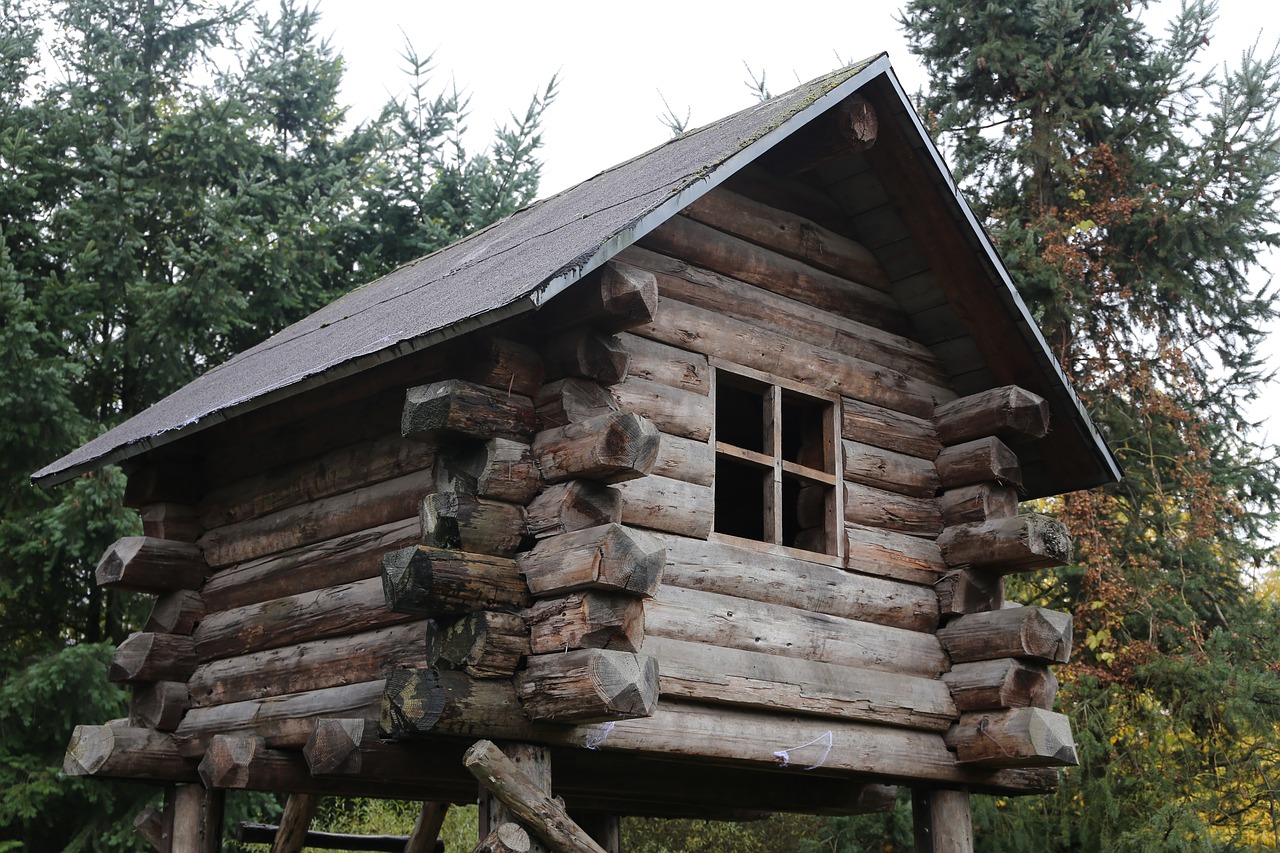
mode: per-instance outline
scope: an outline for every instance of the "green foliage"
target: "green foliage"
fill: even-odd
[[[816,853],[827,848],[817,846],[814,840],[822,820],[813,816],[778,814],[757,821],[739,822],[685,819],[677,820],[627,818],[622,821],[622,847],[630,853],[707,853],[730,850],[746,853],[770,853],[783,850],[793,853]]]

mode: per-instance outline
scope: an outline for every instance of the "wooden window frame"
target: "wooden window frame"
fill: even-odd
[[[824,562],[843,560],[845,547],[843,516],[843,484],[841,454],[841,399],[839,395],[825,392],[782,377],[714,358],[709,359],[712,370],[710,395],[713,405],[718,405],[721,374],[761,388],[766,404],[763,412],[764,452],[745,448],[720,440],[716,416],[712,420],[711,443],[716,459],[728,458],[748,464],[770,474],[766,487],[763,524],[764,538],[756,539],[713,530],[711,537],[768,551],[776,549],[789,555]],[[783,481],[787,478],[820,485],[825,488],[822,551],[783,544]],[[821,405],[823,471],[783,457],[783,398],[794,397]]]

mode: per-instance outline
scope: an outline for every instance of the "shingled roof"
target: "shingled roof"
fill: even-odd
[[[531,204],[506,219],[355,290],[201,376],[153,406],[32,475],[37,485],[48,487],[104,465],[125,460],[228,419],[527,310],[537,308],[832,107],[874,81],[896,101],[895,110],[913,123],[920,162],[984,268],[1042,381],[1026,386],[1051,399],[1061,433],[1065,414],[1077,452],[1093,464],[1069,478],[1055,477],[1056,491],[1093,485],[1119,476],[1114,460],[1062,375],[1004,269],[930,144],[883,54],[831,74],[684,135],[549,198]]]

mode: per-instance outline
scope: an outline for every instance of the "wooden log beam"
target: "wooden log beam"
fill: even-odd
[[[109,680],[116,683],[128,683],[162,681],[186,681],[197,665],[195,646],[191,637],[178,635],[139,632],[131,635],[118,648],[113,658],[108,675]]]
[[[991,436],[1013,443],[1036,440],[1048,434],[1050,413],[1048,402],[1042,397],[1013,385],[1009,385],[941,404],[935,410],[933,418],[940,442],[949,446]]]
[[[653,596],[661,581],[666,552],[645,534],[613,523],[563,534],[542,540],[531,550],[517,556],[516,562],[534,596],[549,597],[589,588],[620,591],[643,597]]]
[[[565,722],[593,722],[651,715],[657,703],[659,694],[657,661],[651,656],[613,650],[589,648],[528,657],[525,669],[516,680],[525,714],[534,720]]]
[[[936,539],[943,529],[942,515],[936,499],[907,496],[855,482],[844,481],[844,516],[846,521],[912,535]]]
[[[64,757],[63,773],[68,776],[86,776],[159,782],[191,782],[198,778],[195,764],[181,755],[171,735],[150,729],[126,726],[102,725],[80,725],[75,727]]]
[[[621,521],[622,515],[621,495],[616,488],[590,480],[574,479],[551,485],[533,499],[527,509],[527,523],[530,534],[539,539]]]
[[[621,497],[621,519],[624,524],[700,539],[706,539],[711,533],[715,516],[715,493],[713,487],[651,474],[646,477],[614,484]]]
[[[933,498],[941,485],[934,463],[928,460],[844,439],[843,443],[843,475],[846,480],[903,495],[924,499]]]
[[[203,526],[195,508],[188,504],[169,502],[155,502],[137,508],[143,524],[144,536],[184,542],[195,542],[203,531]]]
[[[1050,664],[1068,662],[1071,650],[1072,614],[1035,607],[1014,607],[987,612],[968,614],[955,619],[939,630],[937,637],[954,664],[1013,657]]]
[[[498,337],[473,336],[455,350],[448,369],[451,374],[469,382],[509,394],[532,397],[545,381],[545,370],[540,357],[535,349],[525,344]]]
[[[192,704],[186,683],[177,681],[158,681],[134,685],[131,697],[129,713],[130,725],[166,732],[174,731],[182,717]]]
[[[955,567],[977,567],[1002,573],[1019,572],[1066,565],[1072,560],[1072,541],[1065,524],[1053,518],[1036,514],[1022,514],[1011,517],[993,519],[946,528],[938,538],[938,544],[948,565]]]
[[[990,767],[1042,767],[1075,766],[1078,760],[1068,718],[1064,715],[1033,707],[1022,707],[997,711],[978,711],[962,714],[959,722],[946,736],[947,745],[956,751],[956,761],[963,764],[979,764]]]
[[[426,495],[420,504],[419,518],[422,530],[422,543],[429,547],[500,556],[511,556],[521,546],[527,527],[524,507],[507,502],[487,499],[463,492],[443,491]]]
[[[842,400],[842,434],[844,438],[866,445],[920,459],[934,461],[942,448],[930,421],[844,396]]]
[[[461,614],[480,609],[495,610],[518,608],[529,603],[528,590],[520,576],[516,561],[511,558],[416,546],[395,551],[384,556],[382,579],[385,606],[394,612],[430,616],[444,614]]]
[[[996,437],[987,437],[948,447],[941,451],[936,461],[937,475],[942,487],[949,489],[986,482],[1009,486],[1021,487],[1022,481],[1020,463],[1015,453]]]
[[[1008,658],[988,661],[957,664],[942,677],[960,711],[968,711],[1023,707],[1033,707],[1051,710],[1056,696],[1058,681],[1049,667]]]
[[[536,432],[536,416],[531,399],[526,396],[495,389],[460,380],[445,380],[407,389],[400,433],[406,438],[436,443],[442,438],[459,437],[487,439],[491,437],[528,438]]]
[[[575,377],[592,380],[606,386],[621,382],[627,375],[628,356],[625,350],[614,337],[588,327],[579,327],[553,335],[542,343],[541,352],[547,371],[548,380]]]
[[[1000,610],[1004,603],[1004,579],[1000,574],[970,569],[959,569],[947,573],[934,584],[940,613],[944,619],[965,614]]]
[[[585,590],[560,598],[539,600],[524,615],[530,630],[531,654],[541,654],[585,648],[598,648],[629,652],[639,652],[644,641],[644,603],[632,595],[590,590]]]
[[[721,704],[779,710],[943,732],[955,721],[957,708],[946,685],[937,679],[843,666],[758,652],[704,645],[677,639],[652,636],[645,641],[645,652],[658,659],[660,694]]]
[[[98,585],[105,588],[133,592],[156,593],[165,591],[198,588],[210,571],[199,547],[191,543],[167,540],[144,536],[123,537],[109,547],[95,569],[95,577]]]
[[[910,534],[846,522],[845,527],[846,548],[845,565],[849,570],[915,583],[932,584],[948,570],[937,542]]]
[[[779,174],[794,175],[810,171],[826,164],[852,158],[875,145],[878,134],[879,122],[875,109],[862,95],[855,93],[816,119],[808,126],[765,155],[766,167]]]
[[[651,474],[698,485],[711,486],[714,479],[715,455],[714,449],[710,443],[663,433],[660,438],[658,455]]]
[[[627,377],[646,380],[696,393],[704,397],[709,395],[711,387],[711,370],[706,356],[633,334],[625,333],[616,337],[629,357]],[[658,259],[664,256],[653,255]]]
[[[469,675],[479,678],[510,677],[525,656],[530,655],[530,632],[523,619],[514,613],[493,611],[478,611],[468,614],[444,629],[439,656],[453,668],[465,670]]]
[[[1002,518],[1008,518],[1017,514],[1019,500],[1016,488],[987,482],[945,490],[938,499],[945,524],[951,526]]]
[[[197,591],[187,589],[164,592],[159,594],[144,625],[144,632],[187,635],[191,634],[195,624],[205,616],[206,610],[202,597]]]
[[[695,392],[639,378],[630,378],[611,387],[609,391],[619,410],[637,414],[652,422],[662,432],[703,442],[709,440],[714,414],[713,407],[709,406],[705,396]]]
[[[658,302],[658,286],[653,274],[645,270],[616,261],[609,261],[599,271],[571,287],[569,296],[552,300],[538,311],[535,320],[539,329],[547,333],[585,324],[607,332],[617,332],[651,321]]]
[[[606,483],[619,482],[647,475],[652,469],[657,457],[661,433],[649,420],[632,413],[616,412],[538,433],[533,442],[534,457],[546,481],[551,484],[579,477]]]
[[[535,407],[541,429],[547,429],[591,419],[620,410],[612,395],[604,386],[592,380],[574,377],[569,377],[548,384],[542,387],[534,398]]]
[[[541,474],[534,460],[528,443],[500,437],[494,437],[480,445],[466,444],[453,445],[437,454],[435,468],[436,488],[442,492],[457,492],[519,504],[527,504],[542,486]]]
[[[482,740],[469,749],[463,763],[479,782],[550,846],[555,853],[606,853],[571,820],[562,805],[553,800],[533,783],[491,742]]]
[[[283,814],[272,841],[271,853],[301,853],[305,846],[309,829],[319,805],[319,799],[315,795],[303,793],[293,793],[288,796]]]

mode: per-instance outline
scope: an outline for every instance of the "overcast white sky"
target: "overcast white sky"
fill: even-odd
[[[491,129],[513,110],[522,112],[532,94],[558,72],[561,92],[545,119],[542,194],[547,196],[665,141],[670,135],[658,117],[666,111],[662,98],[682,116],[689,109],[691,126],[701,125],[749,105],[755,97],[746,84],[749,66],[776,94],[851,61],[886,51],[908,93],[925,85],[896,22],[898,3],[798,0],[775,4],[653,0],[640,4],[491,0],[479,4],[388,0],[319,0],[322,30],[347,60],[344,95],[356,122],[374,116],[389,97],[405,93],[399,55],[407,37],[421,55],[434,53],[434,79],[442,88],[455,82],[471,96],[472,145],[487,145]],[[1204,53],[1205,62],[1238,64],[1241,53],[1256,42],[1265,54],[1280,38],[1280,5],[1270,0],[1221,0],[1216,35]],[[1143,13],[1152,30],[1160,33],[1177,0],[1164,0]],[[1258,409],[1258,418],[1280,410],[1279,391],[1274,405]],[[1272,352],[1280,354],[1280,328],[1271,336]],[[1260,269],[1255,278],[1264,283],[1270,274]]]

